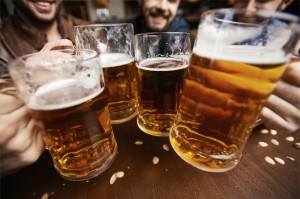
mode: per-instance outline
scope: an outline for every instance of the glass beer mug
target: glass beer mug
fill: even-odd
[[[190,37],[188,33],[176,32],[170,33],[165,32],[161,33],[147,33],[137,34],[135,37],[135,57],[137,69],[137,89],[138,111],[137,123],[139,128],[145,133],[156,136],[169,136],[170,129],[174,121],[178,107],[184,76],[186,74],[186,70],[189,64],[189,60],[191,53]]]
[[[202,170],[212,172],[225,172],[235,167],[240,160],[252,128],[269,96],[283,73],[290,58],[290,53],[294,48],[299,38],[299,18],[292,15],[266,10],[260,10],[250,13],[240,9],[218,9],[205,12],[201,17],[196,40],[193,50],[187,77],[184,81],[182,95],[176,119],[170,134],[171,145],[179,156],[188,163]]]
[[[125,122],[136,116],[136,85],[134,58],[133,35],[133,25],[128,23],[122,23],[118,24],[97,24],[77,26],[74,27],[76,38],[76,44],[78,48],[85,48],[97,51],[100,55],[101,66],[103,69],[105,81],[109,97],[109,109],[112,123],[117,124]]]
[[[20,96],[27,106],[32,117],[36,120],[38,125],[44,130],[42,134],[47,148],[51,154],[55,169],[63,178],[74,181],[85,180],[97,176],[108,168],[116,157],[117,151],[117,144],[113,132],[108,109],[108,97],[104,90],[104,80],[97,53],[90,50],[82,50],[75,52],[71,50],[62,50],[60,51],[50,51],[37,53],[23,56],[15,59],[9,62],[9,69],[11,76],[20,92]]]

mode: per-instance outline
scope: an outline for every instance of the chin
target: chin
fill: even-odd
[[[55,14],[37,14],[36,17],[39,21],[47,22],[51,22],[55,20]]]
[[[165,26],[150,26],[149,29],[154,32],[161,32],[165,30],[166,30]]]

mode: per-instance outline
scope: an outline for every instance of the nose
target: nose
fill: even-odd
[[[252,12],[257,10],[257,5],[256,0],[250,0],[246,3],[246,7],[245,5],[246,12]]]
[[[160,0],[158,4],[157,2],[158,9],[159,8],[163,10],[166,10],[168,7],[168,0]]]

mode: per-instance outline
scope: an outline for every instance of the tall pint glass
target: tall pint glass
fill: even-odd
[[[206,11],[201,17],[196,40],[193,50],[187,77],[184,81],[183,90],[178,112],[175,122],[170,134],[171,145],[179,156],[188,163],[202,170],[212,172],[225,172],[235,167],[241,159],[242,153],[252,129],[253,125],[257,119],[268,97],[272,92],[276,83],[283,73],[289,60],[290,54],[299,38],[299,19],[292,15],[264,10],[260,10],[253,12],[246,12],[246,10],[224,9]]]
[[[37,53],[24,56],[16,59],[9,62],[9,70],[12,77],[16,84],[22,98],[27,106],[32,117],[36,120],[38,125],[43,129],[43,137],[47,148],[51,154],[55,169],[63,178],[74,181],[85,180],[94,177],[98,175],[108,168],[115,158],[117,150],[117,146],[110,120],[108,108],[108,97],[105,91],[102,70],[99,64],[99,57],[95,51],[86,50],[78,51],[75,55],[69,50],[63,51],[53,51]]]
[[[104,76],[109,95],[109,109],[112,123],[115,124],[126,122],[136,116],[136,84],[135,71],[134,58],[133,35],[133,24],[122,23],[120,24],[101,24],[77,26],[74,27],[76,38],[76,44],[78,48],[88,48],[97,51],[100,55],[101,67],[103,68]]]
[[[148,134],[156,136],[168,136],[178,108],[181,90],[185,73],[188,66],[191,53],[190,38],[188,33],[143,33],[135,36],[135,57],[137,69],[137,88],[138,110],[137,124],[142,131]]]

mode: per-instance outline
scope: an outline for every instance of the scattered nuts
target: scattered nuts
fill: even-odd
[[[286,156],[286,158],[291,160],[294,161],[296,160],[292,157],[288,156]]]
[[[137,140],[136,142],[135,140],[135,145],[143,145],[143,141]]]
[[[298,142],[299,143],[294,143],[294,147],[297,147],[295,148],[300,149],[300,143]]]
[[[266,159],[264,160],[270,164],[275,165],[275,161],[270,157],[267,156],[263,159]]]
[[[116,182],[117,176],[115,172],[111,177],[110,180],[110,184],[114,184],[115,180]]]
[[[279,145],[279,142],[275,139],[271,139],[271,142],[275,145]]]
[[[294,141],[294,137],[290,136],[288,137],[286,137],[287,142],[288,141],[292,141],[290,142]]]
[[[152,160],[153,164],[155,165],[159,163],[159,158],[156,156],[154,156]]]
[[[125,175],[123,171],[119,171],[119,172],[113,174],[110,179],[110,184],[114,184],[117,179],[117,178],[121,178]]]
[[[271,135],[276,135],[277,133],[277,131],[272,129],[273,130],[270,130]]]
[[[285,161],[282,159],[278,157],[274,157],[275,161],[283,165],[285,164]]]
[[[268,129],[262,129],[259,131],[263,134],[265,134],[269,133],[269,130]]]
[[[49,193],[44,193],[42,197],[40,198],[43,199],[48,199],[49,195]]]
[[[116,173],[116,175],[118,178],[122,178],[124,176],[124,172],[122,171],[120,171]]]
[[[268,143],[264,142],[258,142],[259,146],[263,147],[267,147],[268,145]]]
[[[169,151],[170,150],[168,145],[167,144],[163,144],[163,148],[165,151]]]

